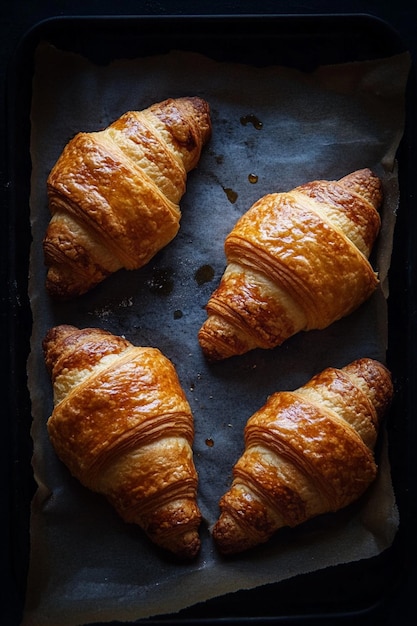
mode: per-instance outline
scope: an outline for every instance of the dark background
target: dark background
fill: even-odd
[[[202,1],[194,0],[3,0],[0,7],[0,67],[1,93],[0,199],[1,231],[0,269],[1,275],[1,356],[4,397],[0,418],[2,422],[0,455],[2,484],[0,515],[2,535],[0,557],[1,579],[0,626],[18,626],[24,587],[27,541],[28,505],[33,486],[28,468],[22,468],[22,446],[29,446],[23,451],[30,452],[27,432],[21,443],[16,434],[18,408],[22,410],[22,404],[16,396],[24,387],[24,380],[16,382],[15,377],[22,376],[18,361],[25,357],[24,349],[20,354],[11,338],[15,333],[27,333],[31,319],[20,314],[24,304],[18,302],[18,293],[10,282],[10,242],[8,237],[11,183],[6,139],[9,135],[8,87],[13,80],[14,54],[28,31],[44,19],[63,16],[140,15],[280,14],[310,15],[368,14],[384,21],[396,32],[413,59],[411,83],[416,80],[417,45],[417,4],[415,0],[322,1],[286,2],[279,0]],[[412,449],[415,444],[417,430],[414,423],[413,392],[417,385],[415,362],[417,301],[414,274],[417,234],[416,217],[412,217],[399,228],[404,230],[404,249],[396,262],[405,269],[393,290],[394,308],[406,307],[407,325],[395,330],[390,341],[402,344],[404,351],[404,362],[400,368],[402,418],[409,444],[399,465],[398,489],[406,528],[396,549],[392,567],[397,569],[395,575],[389,582],[383,597],[376,597],[374,607],[365,598],[363,611],[349,611],[349,578],[356,581],[363,574],[355,564],[339,585],[331,584],[326,573],[316,575],[314,585],[328,585],[330,611],[319,614],[315,608],[303,616],[287,615],[278,609],[274,613],[273,600],[268,590],[250,598],[260,606],[251,608],[250,615],[245,613],[245,599],[238,596],[230,601],[227,612],[224,605],[214,603],[179,618],[168,618],[166,623],[230,624],[247,622],[253,624],[294,623],[321,624],[325,623],[374,624],[380,626],[401,626],[414,623],[413,611],[417,584],[417,541],[413,535],[416,518],[416,491],[413,485],[417,479]],[[410,173],[410,179],[417,178],[417,107],[408,110],[409,142],[402,150],[402,156]],[[414,185],[409,182],[404,194],[408,211],[417,213],[417,196]],[[382,561],[380,570],[389,577],[390,562]],[[30,418],[30,408],[27,404],[26,427]],[[330,594],[335,594],[335,600],[331,602]]]

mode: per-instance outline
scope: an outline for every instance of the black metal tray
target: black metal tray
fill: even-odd
[[[26,382],[26,366],[31,328],[31,315],[27,292],[27,281],[30,240],[29,205],[31,165],[29,151],[31,88],[35,48],[41,40],[49,41],[60,49],[78,52],[100,65],[117,58],[132,58],[165,52],[173,49],[199,52],[217,60],[237,61],[258,66],[273,64],[290,66],[308,72],[321,64],[374,59],[405,51],[405,47],[399,36],[384,21],[364,15],[331,15],[301,16],[247,15],[232,16],[63,17],[45,20],[29,31],[21,41],[11,65],[8,83],[7,155],[8,159],[9,201],[2,231],[7,259],[8,290],[6,296],[8,365],[4,419],[8,428],[2,450],[8,457],[10,472],[10,507],[8,552],[6,556],[7,574],[5,626],[18,624],[24,598],[28,560],[30,503],[35,487],[31,466],[31,408]],[[407,92],[407,123],[398,155],[401,196],[390,275],[388,364],[394,375],[396,394],[388,426],[393,481],[400,512],[400,529],[392,547],[376,558],[317,572],[272,585],[221,597],[170,616],[138,621],[145,624],[221,624],[314,623],[389,623],[391,611],[409,612],[400,602],[392,604],[405,587],[412,561],[410,528],[417,498],[413,480],[412,446],[416,429],[412,419],[412,395],[415,377],[416,330],[415,319],[417,299],[415,282],[417,217],[412,205],[416,192],[415,170],[417,137],[413,113],[416,109],[416,88],[412,77]]]

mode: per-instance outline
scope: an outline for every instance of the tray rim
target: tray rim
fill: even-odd
[[[101,14],[71,15],[67,14],[50,16],[41,19],[26,29],[20,38],[10,58],[8,75],[12,74],[17,58],[21,51],[27,44],[34,45],[29,39],[41,37],[43,31],[58,26],[71,24],[80,25],[84,22],[94,22],[104,24],[110,21],[128,25],[134,22],[191,22],[218,23],[227,20],[243,23],[267,21],[300,23],[302,21],[313,23],[319,23],[325,21],[335,21],[345,25],[349,21],[371,25],[385,31],[386,35],[396,39],[398,44],[406,45],[397,29],[381,17],[366,12],[356,11],[354,12],[328,13],[323,12],[315,13],[273,13],[269,12],[261,13],[238,13],[229,12],[220,14],[202,13],[189,13],[179,14],[175,13],[159,14],[138,13],[134,14]]]

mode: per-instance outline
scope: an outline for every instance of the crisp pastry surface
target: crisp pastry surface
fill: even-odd
[[[376,477],[377,467],[373,452],[380,423],[390,404],[393,392],[391,376],[385,365],[364,357],[340,369],[330,367],[314,377],[304,386],[294,391],[278,392],[269,397],[265,405],[250,417],[245,428],[245,450],[233,469],[233,481],[230,488],[220,500],[220,516],[213,529],[213,537],[221,552],[229,554],[246,550],[268,540],[276,531],[285,526],[296,526],[315,516],[340,510],[361,497]]]
[[[179,230],[181,214],[179,203],[185,191],[188,172],[197,165],[203,147],[211,136],[210,106],[203,100],[196,97],[165,100],[142,111],[128,111],[104,130],[89,133],[79,132],[67,145],[48,176],[47,185],[51,221],[43,241],[45,260],[48,269],[46,287],[51,295],[63,298],[81,295],[119,269],[137,269],[148,263],[151,258],[174,238]]]
[[[201,546],[197,531],[201,517],[196,501],[197,475],[193,461],[192,446],[194,430],[191,410],[172,363],[156,348],[134,346],[126,340],[99,329],[82,329],[64,325],[51,329],[44,340],[45,359],[54,386],[54,410],[48,421],[48,432],[56,453],[78,480],[87,487],[106,496],[124,520],[140,525],[155,543],[181,556],[194,557]]]
[[[255,348],[273,348],[301,330],[322,329],[344,316],[348,315],[369,298],[378,285],[378,278],[367,258],[380,229],[380,217],[377,210],[382,200],[381,181],[368,170],[360,170],[338,181],[315,181],[285,193],[268,194],[257,201],[238,221],[225,240],[226,269],[219,285],[210,298],[206,306],[208,318],[199,331],[199,342],[208,359],[217,360],[240,354]]]

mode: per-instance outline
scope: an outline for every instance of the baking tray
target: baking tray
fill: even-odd
[[[7,435],[4,453],[8,455],[10,472],[10,512],[7,562],[9,573],[4,605],[7,609],[4,624],[18,624],[24,599],[28,561],[30,504],[35,488],[31,465],[32,442],[30,438],[31,408],[27,387],[26,368],[31,329],[31,314],[27,291],[30,241],[29,204],[31,163],[29,151],[31,91],[35,49],[40,41],[47,41],[61,49],[79,53],[98,64],[106,64],[114,59],[135,58],[177,50],[197,52],[216,60],[235,61],[258,67],[276,64],[311,72],[319,65],[382,58],[404,51],[405,47],[397,33],[381,20],[364,15],[321,15],[309,16],[244,15],[232,16],[60,17],[40,22],[24,36],[11,63],[8,82],[8,159],[9,203],[2,234],[8,253],[7,333],[8,353]],[[410,523],[415,499],[411,450],[416,428],[412,421],[411,397],[415,371],[416,332],[413,325],[417,301],[413,277],[416,251],[416,217],[411,208],[411,198],[415,195],[416,129],[411,112],[416,109],[416,88],[411,77],[407,90],[406,128],[398,153],[401,200],[396,229],[390,276],[388,364],[393,373],[396,393],[388,424],[390,457],[393,482],[400,514],[400,528],[392,546],[378,557],[320,571],[256,589],[222,596],[172,615],[137,621],[146,624],[221,624],[306,623],[342,622],[369,623],[387,617],[387,602],[405,587],[411,561]]]

